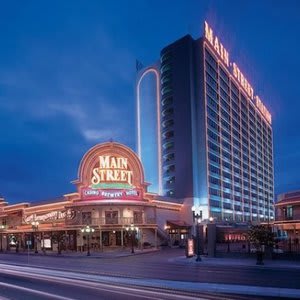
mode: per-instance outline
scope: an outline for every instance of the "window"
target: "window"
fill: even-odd
[[[172,57],[172,53],[171,52],[168,52],[164,53],[161,57],[161,63],[171,58]]]
[[[211,153],[209,153],[208,156],[210,161],[214,162],[218,164],[220,164],[220,158],[215,155]]]
[[[218,87],[217,83],[212,76],[210,76],[207,72],[206,75],[206,80],[210,85],[210,86],[216,90],[218,90]]]
[[[221,191],[217,189],[213,188],[209,188],[209,193],[210,195],[221,196]]]
[[[216,145],[210,141],[208,141],[208,143],[209,149],[210,149],[218,153],[220,153],[220,147]]]
[[[209,170],[212,174],[213,173],[220,175],[220,169],[210,164],[209,165]]]
[[[288,207],[287,205],[286,212],[286,219],[293,219],[293,208],[290,204]]]
[[[105,223],[108,224],[118,224],[118,211],[105,211]]]
[[[161,84],[163,84],[167,82],[169,82],[173,79],[172,78],[171,74],[167,74],[167,75],[162,77],[161,82]]]
[[[169,105],[173,103],[173,98],[171,97],[167,97],[169,98],[164,98],[166,99],[162,100],[162,105],[164,106]]]
[[[142,224],[143,222],[142,212],[138,211],[134,211],[133,214],[133,223],[136,224]]]
[[[220,187],[221,183],[220,179],[214,178],[216,177],[209,176],[209,181],[211,184],[218,185],[219,185]]]
[[[82,223],[85,225],[90,225],[92,223],[91,212],[83,212],[82,215]]]
[[[217,68],[217,63],[213,56],[209,53],[207,49],[205,49],[205,54],[206,60],[213,66],[211,67]]]
[[[219,131],[219,125],[218,127],[217,123],[215,123],[212,119],[208,118],[207,119],[208,125],[210,126],[217,131]]]
[[[172,90],[169,86],[165,86],[167,87],[162,88],[161,93],[163,95],[167,94],[168,93],[172,92]]]
[[[163,65],[161,69],[161,74],[162,74],[167,71],[170,70],[171,70],[171,64],[165,64],[167,65]]]
[[[220,141],[220,137],[216,134],[210,130],[208,128],[208,136],[213,140],[219,143]]]

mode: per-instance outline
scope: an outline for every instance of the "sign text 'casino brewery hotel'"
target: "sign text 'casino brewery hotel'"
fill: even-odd
[[[138,200],[142,199],[145,186],[143,179],[143,171],[139,159],[133,151],[125,146],[117,143],[112,142],[96,146],[86,153],[86,154],[83,158],[79,168],[79,179],[76,183],[82,200],[100,200],[111,199]]]
[[[243,89],[247,95],[255,104],[258,109],[270,125],[272,121],[271,115],[260,99],[256,94],[254,97],[254,89],[244,75],[240,70],[236,63],[230,61],[228,52],[218,38],[214,33],[212,29],[205,20],[204,28],[205,32],[205,37],[209,44],[219,56],[222,62],[227,68],[231,68],[231,72],[233,76]]]

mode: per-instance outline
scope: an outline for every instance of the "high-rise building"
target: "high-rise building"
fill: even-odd
[[[204,36],[196,40],[188,35],[161,49],[160,60],[154,65],[138,71],[137,88],[138,153],[144,165],[146,180],[154,182],[162,188],[156,190],[159,194],[176,198],[179,203],[191,199],[192,204],[201,208],[203,218],[212,217],[216,219],[240,222],[273,220],[274,216],[274,191],[273,142],[271,116],[259,97],[255,95],[253,87],[243,74],[236,63],[231,60],[226,49],[206,21],[204,27]],[[156,84],[149,85],[149,75],[152,71]],[[149,180],[147,174],[156,174],[157,181]],[[149,93],[145,88],[147,84]],[[152,105],[152,110],[147,108]]]

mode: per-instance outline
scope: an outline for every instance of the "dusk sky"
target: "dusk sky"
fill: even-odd
[[[10,203],[51,199],[76,190],[70,182],[77,178],[77,171],[82,156],[93,145],[113,139],[135,149],[135,63],[136,59],[147,65],[158,59],[160,51],[163,47],[189,33],[196,39],[203,35],[203,22],[207,20],[230,54],[230,58],[237,63],[271,113],[273,120],[275,174],[275,194],[300,189],[300,29],[300,1],[275,1],[228,1],[157,0],[121,1],[31,1],[2,1],[0,12],[0,114],[1,118],[0,133],[1,137],[0,156],[0,193]]]

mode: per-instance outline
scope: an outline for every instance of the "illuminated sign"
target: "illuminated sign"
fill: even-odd
[[[205,36],[206,38],[213,47],[216,52],[217,52],[221,59],[226,65],[228,68],[229,66],[229,56],[228,52],[220,42],[217,36],[214,36],[213,31],[210,27],[206,21],[205,22]]]
[[[192,239],[187,239],[186,255],[187,257],[191,257],[194,256],[195,252],[194,254],[194,240]]]
[[[237,80],[241,86],[245,91],[249,97],[253,100],[254,95],[254,91],[252,87],[249,83],[246,78],[235,63],[232,64],[233,68],[233,74],[234,76]]]
[[[272,120],[271,114],[269,112],[262,102],[258,96],[255,96],[256,104],[256,105],[260,111],[265,117],[270,124],[271,124]]]
[[[75,212],[72,210],[69,209],[65,211],[53,211],[43,214],[40,215],[34,214],[29,215],[24,218],[24,223],[29,224],[33,221],[45,222],[50,221],[62,221],[66,219],[73,219],[75,216]]]
[[[127,158],[121,157],[117,157],[108,155],[106,156],[99,156],[99,166],[93,169],[92,173],[91,184],[91,188],[106,188],[110,187],[125,188],[130,188],[132,185],[132,172],[129,168]]]
[[[79,167],[79,180],[73,181],[77,186],[80,197],[80,200],[94,201],[101,200],[142,200],[144,196],[144,192],[147,185],[144,180],[143,168],[141,162],[136,154],[131,149],[124,145],[113,142],[106,142],[108,143],[99,144],[91,148],[84,156]]]
[[[142,197],[142,193],[140,189],[101,189],[86,188],[82,189],[82,197],[85,199],[89,200],[93,200],[100,199],[98,200],[109,199],[115,199],[134,200],[141,199]]]
[[[214,35],[213,31],[207,22],[205,21],[204,27],[205,31],[205,37],[206,39],[225,65],[232,68],[231,71],[234,77],[250,99],[255,100],[255,104],[257,108],[267,121],[270,125],[272,121],[271,115],[258,96],[254,96],[254,90],[252,86],[241,71],[235,62],[231,63],[229,59],[229,55],[227,51],[223,45],[220,41],[217,36]]]

